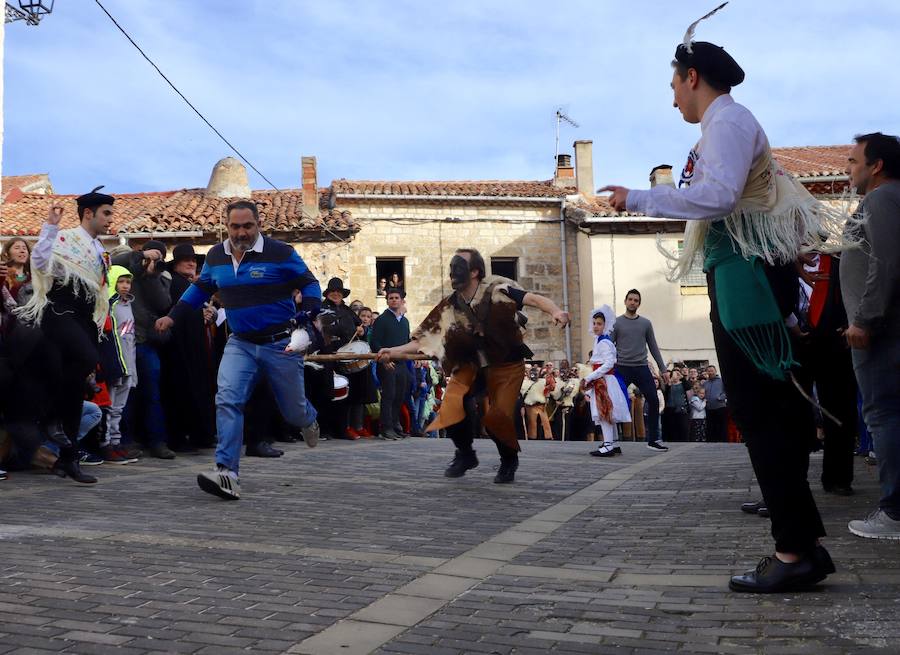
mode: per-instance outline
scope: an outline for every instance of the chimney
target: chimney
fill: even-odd
[[[574,142],[575,153],[576,185],[578,193],[587,197],[592,197],[594,194],[594,187],[592,153],[592,141],[588,140],[579,140]]]
[[[575,170],[571,162],[571,155],[567,154],[559,154],[557,157],[557,166],[553,181],[553,186],[563,188],[570,187],[575,188]]]
[[[317,175],[317,168],[316,157],[312,156],[304,156],[301,158],[302,178],[301,182],[302,190],[302,210],[304,215],[311,218],[317,218],[319,214]]]
[[[672,170],[672,165],[664,164],[655,167],[651,170],[649,180],[650,180],[651,188],[660,185],[664,185],[674,187],[676,186],[674,180]]]
[[[250,199],[251,194],[246,168],[236,159],[232,157],[226,157],[217,162],[212,171],[205,195],[221,198],[228,198],[237,197]]]

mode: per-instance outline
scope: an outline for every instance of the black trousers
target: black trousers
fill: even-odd
[[[725,330],[719,318],[714,279],[710,274],[708,290],[711,303],[711,316],[714,341],[731,413],[743,436],[762,495],[771,515],[771,527],[777,552],[806,553],[813,549],[818,538],[826,534],[807,479],[809,460],[809,439],[815,428],[812,407],[789,381],[777,381],[758,371]]]
[[[474,453],[473,445],[476,435],[480,434],[481,424],[479,409],[475,394],[467,394],[463,400],[465,418],[461,422],[446,428],[447,436],[451,439],[458,450],[464,453]],[[518,459],[518,453],[508,446],[492,438],[502,460]]]
[[[840,426],[827,416],[823,416],[824,445],[823,466],[821,482],[824,487],[841,486],[850,486],[853,480],[854,454],[858,426],[857,389],[850,351],[842,337],[836,334],[815,334],[797,350],[797,357],[801,364],[797,374],[807,392],[811,395],[814,383],[820,406],[841,422]]]
[[[706,441],[723,443],[728,441],[728,407],[721,407],[723,408],[711,409],[707,408],[706,412],[707,416],[706,421]]]
[[[389,369],[382,364],[378,364],[377,372],[381,388],[380,419],[381,431],[392,430],[400,425],[400,414],[402,405],[409,392],[410,377],[405,361],[399,361],[394,363],[393,369]]]
[[[45,338],[42,346],[46,349],[53,367],[47,371],[50,401],[47,417],[48,424],[59,422],[70,443],[61,446],[60,457],[63,461],[71,461],[77,454],[77,440],[81,417],[87,377],[96,370],[98,362],[98,330],[92,319],[51,305],[44,312],[41,323],[41,328]]]

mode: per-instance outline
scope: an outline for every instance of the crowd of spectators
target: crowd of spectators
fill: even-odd
[[[215,298],[165,333],[153,328],[159,318],[166,315],[197,276],[201,260],[190,243],[180,243],[170,251],[164,243],[152,239],[137,249],[120,245],[109,253],[108,283],[109,311],[100,341],[100,365],[86,381],[78,446],[80,465],[133,464],[146,457],[167,460],[216,446],[215,401],[217,370],[229,332],[228,323]],[[439,436],[424,432],[439,406],[445,379],[440,367],[430,361],[396,362],[389,369],[367,362],[306,363],[307,391],[320,416],[322,439],[400,439],[412,436]],[[0,385],[7,390],[0,404],[0,479],[7,479],[9,470],[52,469],[61,449],[45,419],[50,400],[43,388],[42,376],[48,374],[41,355],[43,338],[40,329],[17,320],[15,309],[26,304],[33,292],[29,241],[13,238],[3,244],[0,271]],[[337,277],[324,289],[323,310],[319,318],[325,343],[318,353],[327,355],[349,346],[362,353],[383,346],[391,326],[405,323],[408,340],[405,294],[395,288],[387,289],[388,308],[380,314],[357,300],[344,304],[349,291]],[[285,452],[274,444],[300,441],[301,432],[281,419],[268,384],[259,382],[246,408],[244,443],[247,456],[278,457]]]

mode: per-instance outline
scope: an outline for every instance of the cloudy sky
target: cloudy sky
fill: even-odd
[[[645,186],[650,167],[660,163],[680,164],[698,136],[698,127],[684,124],[671,105],[669,60],[688,23],[711,8],[716,0],[627,0],[532,1],[456,0],[444,3],[398,0],[100,0],[168,76],[265,175],[281,188],[300,186],[300,155],[318,156],[320,186],[334,179],[548,179],[553,171],[555,109],[560,106],[581,125],[562,129],[561,152],[569,152],[574,139],[594,140],[595,182]],[[38,28],[18,23],[6,25],[3,174],[49,172],[57,192],[80,193],[100,183],[117,193],[205,186],[214,162],[231,153],[155,73],[91,0],[61,0]],[[747,80],[733,95],[753,110],[775,146],[848,143],[855,133],[878,130],[900,133],[900,68],[895,65],[900,4],[892,0],[836,1],[733,0],[727,8],[698,28],[698,38],[724,44],[747,71]],[[251,187],[266,188],[266,182],[251,172]]]

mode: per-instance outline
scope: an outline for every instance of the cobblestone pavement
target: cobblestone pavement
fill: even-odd
[[[674,444],[668,454],[655,454],[639,444],[623,444],[624,455],[609,461],[590,457],[585,443],[526,443],[516,485],[492,485],[497,456],[490,442],[480,442],[481,466],[458,481],[441,477],[453,449],[447,440],[408,440],[400,442],[325,442],[312,451],[295,444],[281,460],[245,459],[242,463],[243,500],[229,503],[200,492],[193,477],[209,465],[211,454],[95,468],[101,484],[86,487],[45,474],[14,474],[0,485],[0,653],[310,653],[450,654],[461,653],[831,653],[900,652],[900,553],[897,544],[858,539],[847,532],[845,523],[872,510],[878,494],[875,470],[857,461],[856,497],[829,497],[815,486],[839,572],[811,593],[770,596],[736,595],[726,589],[728,575],[754,566],[771,548],[767,520],[742,514],[737,506],[757,494],[744,447],[725,444]],[[814,456],[810,479],[817,479],[821,459]]]

